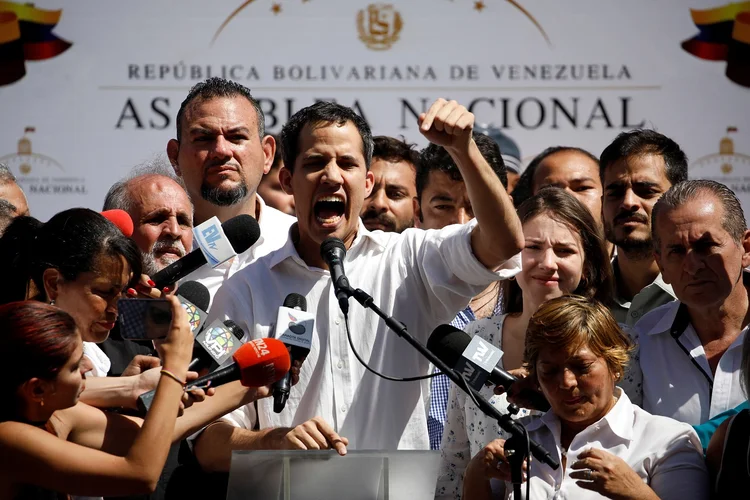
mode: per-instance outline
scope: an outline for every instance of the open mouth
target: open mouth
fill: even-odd
[[[325,226],[332,225],[336,225],[344,215],[346,206],[344,199],[337,195],[332,195],[319,198],[314,205],[314,214],[317,220],[320,224]]]

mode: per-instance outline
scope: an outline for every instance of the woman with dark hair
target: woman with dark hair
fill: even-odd
[[[98,379],[91,379],[82,400],[98,406],[135,408],[136,398],[142,393],[153,389],[158,380],[158,369],[153,369],[141,373],[140,369],[130,370],[137,374],[115,379],[105,379],[110,361],[97,345],[107,338],[117,319],[117,303],[124,291],[135,285],[141,277],[141,258],[137,246],[112,223],[99,213],[88,209],[74,208],[56,214],[45,224],[31,217],[19,217],[14,220],[0,239],[0,261],[7,263],[4,286],[0,290],[0,304],[29,299],[55,304],[75,318],[84,343],[84,353],[93,367],[92,374]]]
[[[575,293],[592,300],[609,301],[612,293],[612,274],[601,231],[586,207],[573,196],[558,188],[545,188],[522,204],[518,211],[525,239],[525,246],[521,253],[522,271],[513,279],[502,283],[503,313],[470,323],[465,329],[468,334],[478,336],[502,350],[504,354],[500,362],[505,371],[522,368],[525,333],[530,319],[542,303],[565,294]],[[449,398],[447,419],[441,445],[442,463],[438,484],[438,498],[461,498],[461,479],[471,456],[477,453],[489,440],[505,435],[497,423],[486,417],[462,391],[452,384]],[[508,403],[506,395],[493,395],[492,390],[486,387],[483,392],[498,409],[505,413]],[[518,417],[529,414],[524,410]]]
[[[161,474],[170,445],[241,405],[247,404],[269,393],[268,388],[251,389],[243,387],[239,381],[228,383],[216,389],[216,395],[206,402],[190,407],[178,418],[189,363],[192,357],[194,338],[178,299],[169,296],[173,320],[166,338],[161,342],[160,349],[163,356],[155,397],[145,420],[103,411],[80,402],[79,397],[85,385],[82,344],[76,321],[67,313],[54,306],[36,301],[15,302],[0,306],[0,352],[13,354],[4,359],[6,386],[10,385],[10,393],[0,410],[0,499],[57,498],[57,493],[92,496],[119,496],[152,492]],[[295,382],[299,371],[294,369]]]
[[[550,300],[541,305],[530,319],[526,334],[524,358],[530,377],[536,380],[552,408],[543,415],[522,419],[531,438],[543,446],[560,465],[556,471],[538,460],[525,464],[524,481],[528,481],[529,497],[524,496],[526,485],[521,488],[523,498],[572,498],[584,500],[604,497],[623,500],[690,499],[700,500],[708,498],[709,480],[698,437],[691,426],[666,417],[652,415],[633,404],[623,390],[616,386],[627,366],[632,345],[631,340],[620,328],[607,307],[585,296],[562,296]],[[513,493],[504,440],[486,436],[489,444],[476,453],[467,468],[463,488],[463,498],[474,500],[509,499]]]

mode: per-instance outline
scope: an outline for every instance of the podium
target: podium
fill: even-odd
[[[440,451],[349,451],[343,458],[331,450],[311,451],[234,451],[232,456],[226,500],[433,500],[440,461]]]

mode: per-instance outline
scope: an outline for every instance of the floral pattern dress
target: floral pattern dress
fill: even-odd
[[[464,472],[471,458],[494,439],[510,437],[499,426],[496,421],[479,410],[470,398],[454,384],[451,384],[447,410],[447,417],[441,445],[441,462],[436,491],[436,499],[461,499]],[[466,326],[466,332],[471,336],[476,335],[497,347],[502,349],[502,329],[506,315],[502,314],[475,321]],[[499,396],[494,394],[492,387],[483,387],[480,393],[495,407],[502,413],[506,413],[509,403],[505,394]],[[514,419],[539,413],[521,409]],[[502,358],[498,365],[502,367]]]

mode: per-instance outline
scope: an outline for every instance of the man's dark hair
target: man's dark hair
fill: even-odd
[[[193,86],[182,103],[176,117],[176,136],[178,143],[181,139],[182,126],[185,112],[192,103],[210,100],[216,98],[231,98],[240,96],[246,98],[252,105],[256,113],[259,140],[262,140],[265,135],[265,120],[263,112],[258,102],[251,94],[250,89],[238,83],[218,77],[212,77]]]
[[[282,155],[285,167],[293,173],[296,159],[299,154],[299,139],[302,129],[307,125],[316,126],[333,124],[342,126],[348,122],[352,122],[358,131],[363,143],[363,153],[367,169],[369,170],[373,154],[373,137],[369,126],[363,118],[358,115],[350,108],[333,102],[319,101],[312,105],[304,108],[294,114],[284,126],[281,132]]]
[[[533,183],[536,169],[544,160],[553,155],[562,152],[575,152],[587,157],[599,165],[599,159],[591,153],[581,148],[568,146],[554,146],[546,149],[533,158],[520,177],[512,193],[512,197],[515,208],[518,209],[524,201],[534,195],[533,188]]]
[[[442,147],[431,143],[421,151],[417,171],[416,181],[417,197],[420,203],[422,194],[428,183],[430,171],[442,171],[455,181],[463,181],[461,173],[449,153]],[[508,186],[507,173],[498,144],[490,137],[481,133],[473,132],[473,138],[481,154],[498,177],[505,188]]]
[[[600,177],[603,183],[605,171],[609,166],[622,159],[637,156],[652,154],[659,155],[664,159],[667,178],[672,186],[688,179],[688,159],[677,143],[664,135],[653,130],[645,129],[636,129],[620,133],[611,144],[607,146],[601,154],[600,163]]]
[[[416,145],[388,136],[377,136],[373,138],[374,147],[373,152],[373,159],[378,159],[394,163],[405,162],[410,164],[416,171],[420,156],[419,152],[415,149]]]

